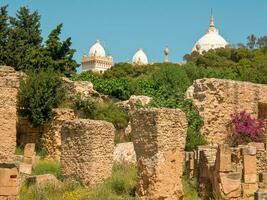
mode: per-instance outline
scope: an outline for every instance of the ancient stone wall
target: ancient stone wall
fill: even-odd
[[[17,93],[19,85],[19,79],[18,75],[14,69],[10,67],[4,66],[0,66],[0,91],[1,89],[0,97],[0,136],[1,140],[0,145],[0,162],[7,162],[12,161],[15,152],[16,142],[16,128],[17,114],[16,107],[17,97]]]
[[[61,149],[61,129],[63,124],[66,120],[70,120],[75,119],[75,115],[73,110],[72,109],[64,108],[58,108],[53,110],[53,116],[49,123],[46,125],[44,131],[42,135],[41,143],[44,150],[45,150],[46,156],[55,160],[60,161]]]
[[[41,142],[40,139],[44,129],[43,127],[33,127],[33,126],[29,121],[28,119],[24,117],[18,116],[17,127],[17,141],[20,146],[24,146],[29,143],[35,143],[38,148],[42,147],[41,146]]]
[[[104,121],[81,119],[76,119],[64,122],[61,133],[62,143],[61,163],[62,171],[62,176],[68,178],[72,178],[76,179],[81,180],[83,184],[88,186],[100,183],[110,176],[112,172],[113,158],[114,146],[115,128],[111,123]]]
[[[19,175],[18,168],[17,166],[13,164],[9,164],[1,163],[0,166],[0,200],[19,200],[19,192],[20,188]]]
[[[200,115],[203,119],[204,123],[203,127],[201,129],[201,133],[206,137],[209,142],[214,143],[223,143],[227,135],[227,125],[230,119],[230,115],[236,112],[245,110],[250,113],[256,116],[260,115],[265,116],[261,113],[267,113],[267,109],[265,111],[261,109],[267,108],[264,105],[267,105],[267,85],[255,84],[247,82],[243,82],[210,78],[211,79],[201,79],[195,80],[193,84],[187,91],[187,97],[193,100],[193,104],[198,110]]]
[[[203,198],[208,197],[211,193],[217,199],[240,199],[249,200],[254,198],[254,193],[259,191],[259,192],[267,194],[267,190],[266,155],[267,151],[264,147],[264,143],[251,143],[247,145],[241,145],[235,148],[230,148],[227,144],[222,144],[218,146],[200,146],[197,152],[186,152],[185,160],[188,164],[190,160],[191,165],[185,164],[185,171],[189,178],[197,177],[199,184],[199,193]],[[192,175],[192,169],[198,172]]]
[[[135,153],[136,151],[138,169],[137,194],[140,199],[183,199],[183,191],[181,181],[181,176],[183,172],[183,159],[187,128],[187,122],[185,114],[180,109],[142,109],[134,111],[131,118],[132,131]]]

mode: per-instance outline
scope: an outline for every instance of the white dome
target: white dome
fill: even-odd
[[[148,63],[148,59],[146,55],[142,49],[138,49],[136,53],[134,55],[132,60],[132,64],[145,65],[149,64]]]
[[[94,56],[105,57],[105,51],[101,44],[100,43],[98,39],[95,44],[90,48],[89,52],[89,56]]]
[[[202,51],[207,51],[211,49],[214,49],[223,47],[223,48],[227,46],[228,44],[224,38],[220,35],[219,34],[218,30],[215,28],[214,23],[213,16],[211,17],[210,26],[207,33],[197,41],[192,50],[193,51],[197,51],[200,53],[204,52]]]

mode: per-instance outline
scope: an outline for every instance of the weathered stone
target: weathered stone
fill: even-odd
[[[267,198],[267,192],[255,192],[254,195],[254,200],[266,200]]]
[[[71,81],[70,79],[66,78],[62,78],[64,87],[66,88],[66,96],[71,100],[72,100],[78,95],[80,95],[84,97],[92,97],[101,98],[101,96],[98,92],[94,90],[93,85],[90,81]]]
[[[256,183],[257,178],[256,163],[256,156],[254,155],[243,155],[243,165],[244,181],[246,183]]]
[[[256,183],[242,183],[243,198],[247,200],[248,199],[253,199],[254,194],[258,189],[258,184]]]
[[[128,100],[124,101],[123,101],[116,103],[119,107],[121,107],[125,110],[129,112],[130,112],[139,107],[143,107],[148,105],[151,101],[152,99],[151,97],[139,95],[140,96],[132,95]]]
[[[132,142],[127,142],[129,143],[119,143],[115,146],[114,155],[114,161],[115,163],[128,164],[136,164],[136,155],[134,150],[134,146]]]
[[[264,151],[265,149],[265,144],[261,142],[251,142],[247,145],[255,147],[257,151],[260,150],[260,151]]]
[[[35,144],[33,143],[29,143],[25,145],[24,150],[24,156],[23,161],[24,163],[34,165],[35,163],[35,154],[36,156],[35,149]]]
[[[187,121],[184,113],[178,109],[141,109],[135,111],[132,115],[131,121],[132,125],[132,131],[135,151],[137,156],[138,170],[137,194],[140,199],[183,199],[183,190],[181,182],[181,177],[183,170],[183,165],[184,151],[187,127]]]
[[[32,172],[32,164],[22,163],[20,163],[19,166],[19,172],[25,174],[31,174]]]
[[[16,145],[16,128],[17,112],[16,107],[17,97],[17,93],[19,85],[19,76],[13,68],[5,66],[0,66],[0,91],[1,89],[0,98],[0,136],[1,140],[0,145],[0,162],[12,162],[14,158],[15,151]]]
[[[204,124],[200,130],[201,134],[205,136],[210,143],[224,143],[224,142],[228,135],[228,131],[227,126],[230,120],[230,115],[236,112],[245,110],[257,117],[258,111],[258,106],[262,103],[267,103],[267,85],[255,84],[247,82],[242,82],[229,80],[225,80],[212,78],[205,78],[203,79],[199,79],[194,81],[193,85],[187,90],[187,97],[193,100],[193,104],[197,109],[204,122]]]
[[[60,161],[61,149],[61,130],[63,123],[67,120],[71,120],[75,119],[75,115],[73,110],[72,109],[64,108],[58,108],[53,110],[53,116],[48,125],[46,126],[44,131],[42,135],[42,146],[46,153],[46,157],[51,158],[57,161]]]
[[[236,173],[231,172],[233,173],[220,173],[220,178],[222,190],[223,194],[222,193],[222,198],[236,198],[241,196],[241,175],[242,174],[234,172]]]
[[[252,146],[247,146],[243,148],[242,149],[242,155],[256,155],[257,150],[256,147]]]
[[[88,186],[97,184],[103,182],[106,178],[110,177],[112,170],[113,160],[114,142],[115,130],[114,126],[109,122],[93,120],[81,119],[71,120],[65,121],[62,127],[61,133],[62,143],[61,161],[62,175],[64,177],[72,178],[76,179],[81,180],[83,184]]]
[[[0,197],[3,198],[18,198],[19,194],[19,179],[18,168],[13,164],[6,164],[2,163],[1,165],[0,163]]]
[[[217,152],[216,163],[216,170],[219,172],[229,172],[233,170],[231,160],[231,150],[229,146],[230,145],[225,144],[221,144],[223,145],[220,145]]]
[[[55,186],[59,186],[60,182],[57,179],[53,174],[42,174],[44,175],[39,175],[27,177],[26,180],[27,184],[29,185],[33,184],[34,185],[43,186],[47,184],[51,184]]]

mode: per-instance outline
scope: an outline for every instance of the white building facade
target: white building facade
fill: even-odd
[[[113,63],[113,58],[110,56],[106,56],[105,50],[104,49],[99,40],[97,40],[94,45],[90,48],[89,53],[89,55],[84,55],[82,58],[82,71],[86,71],[91,70],[94,72],[102,74],[103,73],[108,69],[112,67]]]

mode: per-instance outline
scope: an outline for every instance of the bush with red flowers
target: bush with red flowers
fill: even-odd
[[[245,111],[240,112],[232,114],[231,116],[231,120],[229,124],[230,132],[228,139],[227,137],[227,142],[232,146],[236,146],[242,144],[246,144],[250,142],[262,142],[264,138],[264,134],[266,129],[265,125],[264,120],[255,118],[250,114]]]

